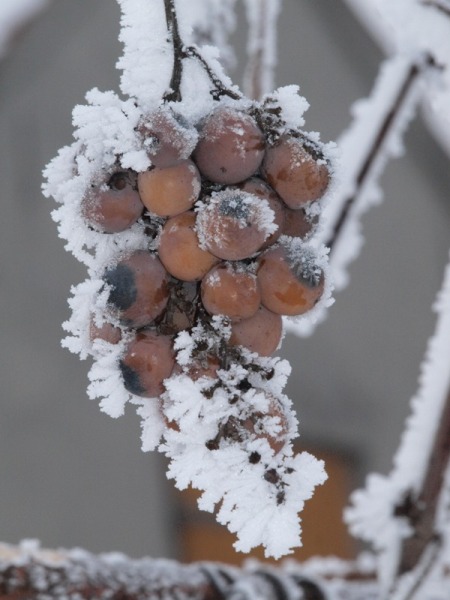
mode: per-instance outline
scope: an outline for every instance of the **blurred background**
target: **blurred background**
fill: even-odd
[[[118,90],[119,74],[114,65],[120,53],[118,5],[111,0],[61,0],[40,3],[40,12],[28,12],[29,19],[16,20],[0,57],[0,305],[1,309],[0,510],[0,540],[12,543],[24,538],[39,538],[46,547],[81,546],[95,552],[119,550],[134,556],[174,557],[183,560],[211,559],[238,562],[244,558],[231,550],[232,537],[196,508],[193,494],[179,494],[165,478],[165,459],[157,454],[145,454],[140,451],[139,423],[132,407],[117,421],[104,416],[86,394],[88,364],[60,348],[61,324],[69,315],[67,300],[71,285],[85,279],[84,268],[65,251],[49,214],[55,205],[41,196],[42,168],[72,136],[71,112],[91,87]],[[293,370],[286,392],[296,402],[301,434],[298,446],[326,459],[330,478],[304,512],[305,546],[297,557],[320,553],[351,556],[356,547],[346,536],[340,517],[350,491],[363,483],[367,471],[388,472],[416,386],[421,360],[435,321],[431,308],[448,255],[450,214],[450,162],[418,118],[408,132],[406,156],[390,164],[382,181],[386,200],[364,218],[365,245],[358,261],[351,267],[349,288],[338,294],[327,319],[310,339],[287,336],[280,354],[290,360]],[[336,138],[350,123],[349,107],[355,100],[369,94],[383,54],[344,2],[284,0],[279,22],[277,85],[297,83],[312,106],[306,115],[306,129],[320,131],[325,141]],[[245,60],[245,20],[241,10],[235,40],[239,64],[231,76],[239,83]]]

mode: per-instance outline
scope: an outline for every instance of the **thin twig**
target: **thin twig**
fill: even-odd
[[[391,107],[380,124],[379,129],[357,174],[355,180],[355,192],[343,203],[341,211],[337,219],[332,232],[326,244],[332,251],[338,240],[349,217],[351,210],[357,201],[374,165],[384,148],[386,140],[394,127],[397,118],[404,106],[410,92],[415,82],[427,67],[436,66],[435,61],[429,55],[423,63],[416,63],[411,65],[399,90],[395,98]]]
[[[195,46],[190,46],[184,49],[183,56],[185,58],[194,58],[202,65],[214,86],[214,90],[210,91],[215,99],[225,95],[236,100],[240,99],[242,95],[236,91],[228,88],[214,72],[199,51]]]
[[[177,102],[181,101],[181,92],[180,90],[182,74],[183,43],[179,31],[177,15],[174,0],[164,0],[167,26],[169,32],[172,38],[173,49],[174,55],[172,75],[170,85],[170,90],[164,95],[164,100],[168,102],[172,101]]]

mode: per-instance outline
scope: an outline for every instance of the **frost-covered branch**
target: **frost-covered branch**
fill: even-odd
[[[273,90],[274,86],[274,70],[276,63],[276,25],[280,7],[280,0],[245,0],[245,4],[249,29],[248,34],[247,50],[248,60],[244,76],[244,92],[248,97],[259,100],[265,94]]]
[[[418,393],[412,400],[412,412],[399,449],[394,459],[394,468],[389,477],[369,475],[366,490],[357,492],[353,496],[353,508],[347,512],[347,519],[354,534],[370,542],[380,552],[379,568],[380,578],[385,590],[393,589],[391,599],[404,600],[424,596],[430,589],[434,589],[448,572],[450,561],[450,521],[448,511],[450,491],[449,472],[450,434],[450,263],[446,269],[444,284],[437,301],[438,320],[435,334],[430,341],[422,371]],[[419,588],[421,596],[415,596]]]
[[[148,600],[154,598],[169,600],[218,600],[228,598],[245,598],[249,600],[292,600],[300,598],[311,600],[324,600],[328,598],[321,584],[302,574],[299,568],[289,573],[263,565],[254,565],[245,569],[240,569],[213,563],[198,563],[183,565],[174,561],[148,558],[133,560],[122,554],[117,553],[94,555],[83,550],[42,550],[35,541],[26,541],[17,546],[0,544],[0,599],[5,600],[47,600],[51,598],[64,598],[68,600]]]

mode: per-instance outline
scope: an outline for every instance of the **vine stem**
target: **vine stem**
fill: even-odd
[[[227,87],[212,69],[199,50],[194,46],[190,46],[186,47],[181,37],[179,29],[175,0],[164,0],[166,19],[168,31],[172,39],[173,51],[174,56],[172,74],[170,84],[170,88],[166,93],[163,98],[165,102],[179,102],[182,100],[181,89],[181,84],[183,72],[183,60],[191,58],[195,59],[201,64],[214,87],[211,93],[216,100],[221,96],[226,95],[234,99],[240,99],[242,95]]]
[[[183,44],[179,31],[177,15],[174,0],[164,0],[167,27],[172,39],[173,51],[174,55],[172,75],[170,85],[170,90],[164,95],[164,100],[168,102],[177,102],[181,101],[181,92],[180,88],[181,84],[182,74]]]

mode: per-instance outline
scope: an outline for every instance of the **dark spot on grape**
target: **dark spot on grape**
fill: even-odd
[[[126,265],[123,264],[119,264],[115,267],[107,270],[102,278],[111,288],[108,299],[108,302],[120,310],[124,311],[131,307],[136,302],[137,296],[137,291],[134,273],[132,269]]]
[[[234,195],[232,196],[228,196],[220,201],[219,208],[219,214],[226,217],[230,217],[248,222],[250,218],[250,209],[248,203],[245,202],[243,197],[238,195]]]
[[[249,457],[249,461],[251,464],[255,464],[259,463],[261,459],[261,455],[260,454],[256,452],[252,452]]]
[[[142,385],[140,381],[139,376],[135,370],[126,365],[124,361],[120,361],[119,365],[122,375],[125,389],[129,392],[135,395],[140,396],[144,395],[146,391]]]

